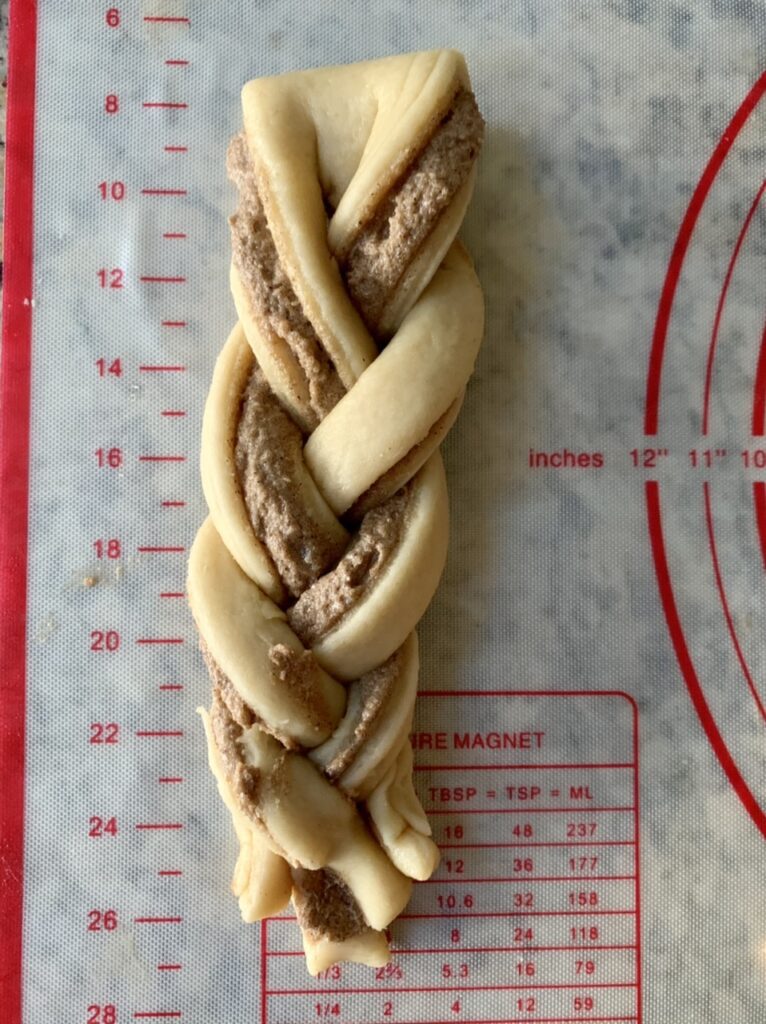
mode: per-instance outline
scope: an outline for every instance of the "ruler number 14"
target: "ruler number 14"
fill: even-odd
[[[102,357],[96,360],[95,363],[99,377],[113,376],[118,377],[122,377],[122,368],[121,359],[118,357],[110,360]]]

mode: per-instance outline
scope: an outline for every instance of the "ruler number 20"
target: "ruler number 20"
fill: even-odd
[[[106,652],[113,653],[119,650],[121,640],[119,632],[113,629],[105,630],[93,630],[90,634],[90,650],[96,652]]]

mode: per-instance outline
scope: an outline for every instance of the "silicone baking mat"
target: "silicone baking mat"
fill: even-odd
[[[266,1022],[643,1022],[647,1024],[761,1024],[766,1018],[766,341],[765,325],[766,7],[746,0],[381,3],[267,2],[12,0],[0,440],[0,691],[2,695],[2,1018],[10,1024],[124,1024],[138,1020]],[[393,961],[383,970],[342,965],[313,980],[305,973],[294,923],[280,918],[246,927],[228,890],[236,843],[208,772],[196,709],[210,691],[184,598],[186,552],[204,513],[197,463],[201,413],[215,358],[232,324],[226,216],[235,201],[224,171],[225,144],[240,122],[239,87],[253,76],[447,45],[465,52],[488,130],[474,199],[462,232],[486,290],[487,334],[460,420],[444,446],[453,509],[450,557],[443,583],[421,626],[421,690],[414,732],[418,786],[443,852],[442,865],[392,928]]]

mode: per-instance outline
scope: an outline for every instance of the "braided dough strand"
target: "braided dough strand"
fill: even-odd
[[[230,144],[226,165],[240,198],[232,218],[231,289],[238,320],[217,360],[203,418],[200,472],[209,512],[189,554],[188,595],[214,692],[211,710],[202,712],[211,769],[241,845],[232,885],[246,922],[278,914],[292,897],[311,974],[343,958],[377,966],[388,961],[387,928],[408,902],[413,879],[427,879],[440,857],[415,789],[409,737],[418,685],[417,623],[434,594],[445,562],[448,536],[447,488],[438,446],[458,414],[483,333],[483,299],[469,256],[455,237],[471,195],[483,128],[463,57],[443,50],[255,80],[242,89],[244,129]]]

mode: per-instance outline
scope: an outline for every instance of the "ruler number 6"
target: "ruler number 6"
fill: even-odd
[[[121,20],[119,8],[112,7],[112,8],[107,9],[105,16],[106,25],[111,28],[119,27]],[[103,1024],[108,1024],[108,1022],[103,1022]]]

